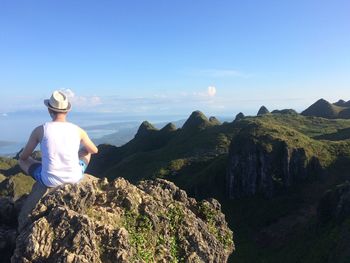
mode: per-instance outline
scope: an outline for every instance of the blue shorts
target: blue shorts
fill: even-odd
[[[43,182],[41,177],[42,165],[41,163],[35,163],[31,165],[28,170],[29,175],[38,182],[45,186],[45,185]],[[80,165],[82,170],[82,174],[84,174],[87,167],[87,165],[83,160],[79,160],[79,165]]]

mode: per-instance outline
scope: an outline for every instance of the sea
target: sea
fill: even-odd
[[[135,133],[135,127],[137,127],[145,120],[146,120],[154,124],[173,121],[177,121],[189,117],[184,115],[123,115],[115,113],[103,113],[81,112],[70,112],[67,119],[71,122],[76,124],[86,130],[92,140],[98,140],[106,135],[118,132],[119,130],[123,130],[123,135],[128,128],[131,132]],[[0,113],[0,156],[12,157],[23,147],[24,147],[33,129],[38,126],[46,122],[51,121],[49,114],[45,111],[17,111],[19,112]]]

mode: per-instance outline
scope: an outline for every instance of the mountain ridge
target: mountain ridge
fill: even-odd
[[[317,240],[316,232],[308,232],[304,228],[316,229],[312,222],[319,220],[315,211],[324,191],[347,178],[343,173],[349,168],[350,152],[350,133],[346,132],[350,125],[350,120],[342,119],[332,119],[298,114],[293,110],[287,109],[256,116],[245,116],[241,114],[233,121],[215,125],[208,124],[208,119],[197,111],[192,115],[201,120],[187,132],[179,128],[171,133],[166,142],[148,150],[143,146],[152,139],[152,134],[138,141],[134,139],[122,147],[101,146],[101,161],[110,155],[102,149],[105,147],[114,153],[105,170],[99,170],[99,160],[93,160],[92,165],[102,174],[107,177],[117,174],[134,182],[150,178],[163,178],[171,181],[185,190],[189,195],[200,199],[215,196],[221,203],[231,227],[235,229],[242,250],[237,249],[230,259],[234,262],[255,262],[259,259],[248,252],[254,249],[268,262],[277,262],[276,258],[283,259],[283,254],[275,255],[273,248],[278,245],[272,236],[277,236],[282,240],[284,254],[295,250],[299,251],[303,258],[309,258],[305,249],[296,244],[302,244],[315,253],[327,257],[327,250],[320,250],[315,246],[310,245],[302,235],[303,231],[310,234],[310,240]],[[230,194],[230,169],[236,170],[233,182],[241,182]],[[275,222],[281,219],[280,225],[288,229],[295,229],[296,233],[282,229]],[[299,214],[305,211],[313,211],[305,217],[299,219]],[[300,243],[294,243],[289,235],[297,235]],[[232,165],[232,158],[236,158],[241,168]],[[325,233],[321,238],[326,242],[330,241]],[[296,228],[292,223],[293,219],[300,223]],[[296,254],[286,262],[295,262]],[[307,201],[300,202],[301,194]],[[264,177],[258,170],[264,170]]]

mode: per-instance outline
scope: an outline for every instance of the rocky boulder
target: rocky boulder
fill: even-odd
[[[11,262],[106,262],[176,262],[180,261],[193,262],[225,262],[234,248],[231,231],[228,227],[218,202],[213,199],[206,201],[198,202],[194,199],[187,197],[186,193],[170,182],[161,179],[140,182],[136,187],[124,179],[119,178],[109,183],[106,179],[94,180],[78,184],[67,184],[59,187],[42,197],[23,225],[20,233],[16,241],[16,248]]]

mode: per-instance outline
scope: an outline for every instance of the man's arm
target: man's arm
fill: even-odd
[[[26,145],[21,153],[20,152],[19,158],[22,160],[27,160],[28,158],[32,153],[40,141],[41,139],[42,130],[42,126],[39,126],[33,130]]]
[[[98,149],[95,145],[91,140],[88,135],[84,130],[80,128],[81,140],[81,142],[85,148],[85,149],[88,153],[95,154],[98,152]]]

